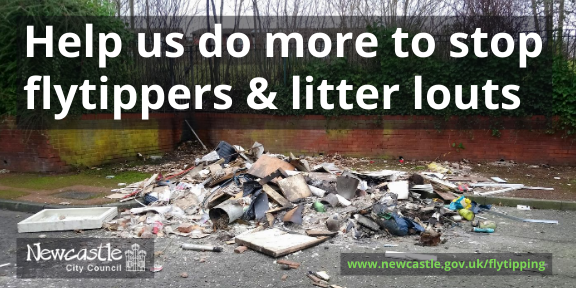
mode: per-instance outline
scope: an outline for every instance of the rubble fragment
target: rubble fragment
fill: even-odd
[[[248,247],[244,246],[239,246],[235,248],[234,251],[235,253],[240,254],[244,253],[247,249],[248,251]]]
[[[184,250],[204,251],[222,252],[224,249],[221,247],[207,245],[187,244],[182,244],[181,247]]]
[[[344,175],[338,177],[337,180],[337,190],[338,194],[348,200],[352,199],[356,193],[357,188],[360,181],[358,178],[354,177],[350,174],[342,174]]]
[[[281,160],[275,157],[268,156],[263,154],[251,167],[247,172],[249,174],[259,178],[263,178],[269,175],[280,168],[281,168],[287,171],[296,169],[295,167],[289,163]]]
[[[298,206],[291,210],[286,213],[283,219],[284,222],[289,222],[297,224],[302,224],[303,218],[302,220],[302,216],[303,206]]]
[[[283,259],[279,260],[277,260],[276,263],[282,265],[286,265],[291,269],[295,269],[299,268],[301,264],[297,262],[287,260]]]
[[[278,185],[285,196],[290,202],[295,202],[303,198],[311,196],[311,192],[303,176],[301,175],[292,176],[278,181]]]

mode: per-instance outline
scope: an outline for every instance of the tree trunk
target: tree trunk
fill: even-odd
[[[558,47],[560,53],[562,52],[563,42],[563,32],[565,16],[565,0],[560,0],[559,3],[559,9],[558,28],[558,42],[557,49]]]
[[[540,31],[539,18],[539,16],[537,12],[537,5],[536,0],[531,0],[532,4],[531,6],[534,19],[534,23],[536,31]]]

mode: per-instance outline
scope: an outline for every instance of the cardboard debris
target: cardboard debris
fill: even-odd
[[[288,233],[275,228],[251,233],[246,233],[236,236],[236,244],[247,246],[251,249],[276,258],[296,252],[319,244],[330,238],[328,237],[312,237],[304,235]]]
[[[296,168],[289,163],[281,160],[275,157],[268,156],[263,154],[251,167],[247,172],[249,174],[259,178],[263,178],[269,175],[280,168],[287,170],[293,170]]]

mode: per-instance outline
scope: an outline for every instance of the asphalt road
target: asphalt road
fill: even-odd
[[[250,250],[242,254],[233,253],[234,246],[211,240],[194,240],[186,238],[160,239],[155,243],[156,251],[165,251],[162,255],[155,262],[163,265],[163,270],[155,274],[154,279],[20,279],[16,277],[15,257],[16,237],[37,237],[42,234],[52,237],[68,238],[77,237],[105,237],[110,235],[101,230],[86,231],[80,234],[72,232],[17,234],[16,224],[30,214],[0,210],[1,227],[0,232],[0,264],[12,263],[0,269],[0,287],[314,287],[305,275],[307,271],[327,271],[331,278],[330,283],[345,287],[496,287],[573,287],[576,280],[576,212],[544,210],[521,211],[511,208],[497,208],[512,215],[530,218],[559,220],[560,225],[517,222],[513,220],[484,215],[498,223],[497,233],[491,234],[469,233],[457,227],[446,233],[447,242],[436,247],[423,247],[415,245],[415,236],[388,238],[366,241],[357,241],[339,236],[330,241],[304,251],[289,255],[282,258],[302,263],[298,270],[282,270],[273,258]],[[398,276],[384,274],[376,276],[339,276],[340,252],[382,253],[389,250],[419,253],[435,252],[440,253],[455,253],[542,252],[553,253],[553,277],[532,273],[520,276]],[[184,251],[179,248],[180,243],[204,243],[208,242],[226,246],[223,253]],[[383,243],[396,243],[398,247],[384,248]],[[179,276],[184,271],[190,276],[186,279]],[[285,281],[281,280],[282,275],[289,275]]]

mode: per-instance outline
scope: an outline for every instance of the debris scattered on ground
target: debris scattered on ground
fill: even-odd
[[[366,159],[344,158],[338,155],[317,157],[273,154],[266,150],[263,144],[256,142],[248,149],[222,141],[214,151],[189,151],[190,145],[176,151],[177,162],[151,164],[137,171],[152,173],[149,178],[114,189],[107,197],[121,202],[136,199],[143,206],[122,212],[118,217],[103,226],[116,237],[135,238],[186,237],[193,239],[205,238],[224,243],[241,245],[233,250],[238,253],[251,249],[273,257],[279,257],[317,245],[333,237],[339,241],[363,241],[369,239],[383,239],[389,241],[396,237],[410,237],[417,245],[434,246],[445,244],[454,233],[446,233],[456,228],[471,234],[472,221],[485,218],[478,215],[485,212],[526,222],[558,223],[554,220],[522,219],[494,212],[490,205],[482,205],[471,200],[468,195],[492,195],[520,189],[552,190],[545,187],[529,187],[522,184],[509,183],[503,178],[494,176],[489,178],[471,174],[469,161],[454,163],[423,163],[418,173],[390,170],[363,171],[352,168],[359,163],[369,163]],[[208,245],[182,244],[182,249],[201,251],[223,251],[222,247]],[[326,275],[313,272],[307,274],[316,285],[328,285]],[[484,221],[476,223],[475,232],[495,231],[496,227]],[[497,161],[491,165],[508,166],[517,164],[509,161]],[[398,166],[406,165],[401,155]],[[413,259],[404,254],[393,256]],[[382,244],[394,248],[397,244]]]
[[[239,246],[235,248],[234,251],[236,253],[241,254],[245,252],[247,249],[248,251],[248,247],[244,246]]]
[[[530,210],[530,206],[524,205],[517,205],[517,209],[520,210]]]
[[[330,276],[324,271],[318,271],[320,272],[315,272],[314,275],[319,278],[325,281],[329,281],[330,280]]]
[[[297,269],[301,265],[300,263],[287,260],[281,259],[283,260],[277,260],[276,263],[281,265],[285,265],[288,266],[289,269]]]
[[[221,247],[207,245],[187,244],[182,244],[181,247],[182,249],[187,250],[201,251],[205,251],[222,252],[224,249]]]

